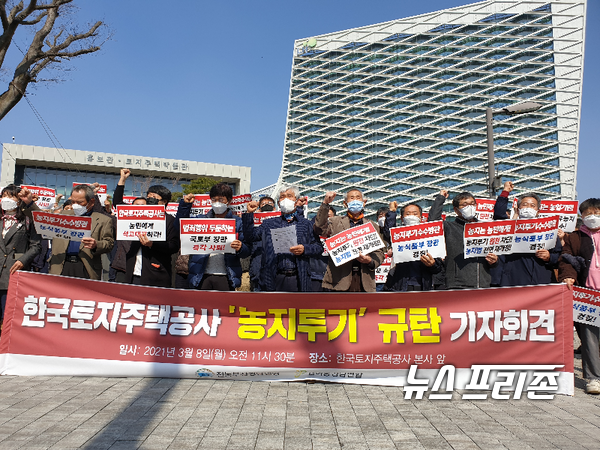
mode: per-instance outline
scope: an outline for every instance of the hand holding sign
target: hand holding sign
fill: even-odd
[[[87,238],[82,238],[81,242],[83,243],[84,247],[92,250],[96,248],[97,247],[97,243],[95,239],[90,237],[85,237]]]

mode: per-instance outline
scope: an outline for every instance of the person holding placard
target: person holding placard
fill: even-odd
[[[337,266],[331,257],[328,262],[328,267],[323,279],[323,290],[353,292],[376,292],[375,270],[383,262],[385,257],[383,249],[379,248],[363,256],[361,252],[357,258]],[[333,192],[327,192],[317,214],[314,227],[315,233],[326,238],[331,237],[346,230],[369,223],[371,223],[382,241],[379,224],[364,218],[364,207],[367,201],[359,189],[351,189],[345,194],[344,206],[349,209],[346,214],[332,217],[328,217],[330,203],[334,200],[337,194]]]
[[[445,259],[446,283],[447,289],[458,289],[489,288],[491,283],[491,274],[490,269],[497,264],[498,256],[493,253],[488,253],[485,257],[465,258],[464,251],[464,235],[465,223],[477,222],[476,213],[476,199],[470,192],[463,192],[456,195],[451,202],[457,216],[455,221],[444,220],[444,231],[447,255]],[[441,209],[435,212],[430,211],[429,221],[441,220]]]
[[[233,192],[230,186],[224,183],[218,183],[211,188],[209,194],[211,201],[211,210],[205,215],[197,218],[212,218],[235,219],[235,230],[238,238],[231,242],[231,247],[236,253],[213,252],[206,254],[194,254],[189,256],[189,270],[188,281],[190,288],[202,290],[232,291],[241,285],[242,269],[240,260],[250,255],[250,247],[243,242],[244,236],[242,221],[229,207],[233,197]],[[194,201],[194,194],[186,194],[180,202],[176,218],[189,218]]]
[[[242,215],[244,230],[244,238],[247,245],[251,245],[255,242],[261,242],[263,251],[261,261],[259,287],[260,291],[301,292],[311,292],[311,274],[309,258],[321,255],[324,249],[315,240],[312,223],[298,214],[297,203],[299,196],[299,189],[290,185],[280,189],[278,202],[281,215],[277,217],[267,219],[258,227],[254,227],[254,212],[258,210],[259,203],[255,201],[248,202],[247,212]]]
[[[499,256],[498,270],[499,280],[499,286],[515,286],[549,284],[556,281],[554,270],[558,268],[558,262],[562,249],[562,242],[558,239],[553,249],[540,249],[532,253],[516,253]],[[517,200],[517,205],[514,212],[514,217],[521,219],[533,219],[537,217],[541,206],[541,199],[536,193],[527,193],[520,196]],[[507,214],[509,193],[515,188],[512,182],[506,181],[502,193],[498,196],[494,209],[494,220],[508,220]]]
[[[114,243],[113,225],[111,217],[93,210],[96,201],[92,186],[85,185],[76,185],[72,190],[70,197],[73,208],[73,213],[77,216],[92,217],[92,231],[90,237],[83,238],[81,242],[58,238],[52,239],[52,253],[49,273],[59,275],[96,280],[100,279],[102,271],[102,264],[101,255],[112,250]]]
[[[422,255],[419,261],[413,261],[398,263],[393,266],[388,274],[383,290],[388,291],[427,291],[433,289],[433,275],[442,272],[443,262],[441,258],[434,258],[429,252],[425,255]],[[401,221],[403,226],[419,225],[422,221],[422,209],[420,205],[413,203],[401,207],[400,211]],[[386,213],[383,233],[384,237],[390,236],[390,229],[396,227],[396,222],[398,203],[394,201],[389,204],[389,211]],[[439,215],[435,211],[441,211],[444,202],[448,195],[447,191],[443,190],[437,195],[431,208],[434,216]],[[387,255],[392,257],[393,253],[390,249]],[[427,220],[431,222],[431,215]]]
[[[256,241],[252,243],[249,270],[250,285],[251,291],[260,291],[259,283],[261,267],[261,261],[263,249],[262,248],[262,241]],[[275,200],[268,196],[264,196],[259,199],[259,203],[258,212],[270,212],[275,211]]]
[[[565,243],[559,263],[558,280],[567,284],[568,288],[572,289],[574,284],[600,291],[600,198],[591,198],[582,202],[579,207],[583,223],[578,230],[571,233]],[[600,360],[599,351],[600,327],[576,322],[575,326],[581,341],[581,352],[584,377],[587,381],[586,392],[590,394],[600,394]]]
[[[0,240],[0,302],[1,306],[0,315],[0,325],[3,319],[10,276],[19,270],[28,270],[33,260],[41,252],[40,237],[36,231],[32,220],[26,216],[20,206],[22,202],[19,196],[21,188],[12,184],[2,189],[0,205],[2,210],[2,236]]]

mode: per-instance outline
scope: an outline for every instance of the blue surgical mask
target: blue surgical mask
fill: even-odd
[[[364,206],[363,201],[358,200],[354,200],[349,203],[348,204],[348,211],[353,214],[357,214],[361,212],[362,211]]]

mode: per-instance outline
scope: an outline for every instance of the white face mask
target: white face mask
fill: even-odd
[[[407,215],[402,218],[404,225],[409,226],[416,225],[420,223],[421,221],[419,217],[420,216],[412,215]]]
[[[5,197],[1,199],[0,204],[1,207],[3,211],[12,211],[16,209],[18,205],[18,203],[14,200],[10,198],[6,197]]]
[[[589,215],[582,219],[585,226],[590,229],[595,229],[600,228],[600,216],[598,215]]]
[[[74,213],[78,216],[83,216],[87,211],[87,207],[74,203],[72,205]]]
[[[384,227],[385,225],[385,217],[382,217],[378,219],[378,223],[380,227]]]
[[[295,201],[292,200],[288,198],[283,198],[285,199],[281,200],[279,204],[281,212],[284,214],[288,214],[292,213],[295,209]]]
[[[531,219],[535,218],[537,214],[537,210],[536,210],[532,208],[522,208],[518,210],[518,214],[520,219]]]
[[[212,202],[212,209],[215,214],[220,215],[218,214],[223,214],[227,209],[229,204],[217,202]]]
[[[474,218],[476,214],[476,209],[475,205],[468,205],[463,208],[459,209],[459,211],[464,219],[466,220],[470,220]]]

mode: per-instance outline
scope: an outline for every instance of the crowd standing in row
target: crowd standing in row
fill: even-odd
[[[63,214],[92,217],[92,235],[78,242],[57,238],[45,243],[36,232],[30,211],[38,209],[30,192],[13,185],[5,187],[1,193],[3,227],[0,248],[3,258],[0,276],[0,290],[3,316],[9,277],[19,270],[31,270],[58,275],[97,280],[101,278],[103,253],[110,254],[111,268],[110,281],[140,285],[207,290],[230,291],[240,287],[242,278],[242,260],[249,258],[250,290],[268,292],[317,292],[426,291],[436,289],[464,289],[545,284],[553,282],[564,282],[571,288],[574,284],[600,290],[600,199],[588,199],[579,205],[583,224],[569,236],[562,233],[553,249],[524,254],[497,255],[493,253],[472,258],[464,257],[464,224],[476,222],[476,199],[471,193],[463,192],[451,199],[456,219],[443,221],[446,249],[446,258],[434,258],[427,252],[416,261],[397,263],[392,267],[382,288],[377,288],[375,273],[387,255],[392,257],[390,228],[421,224],[423,213],[420,205],[411,203],[401,207],[398,224],[398,203],[394,202],[378,212],[377,223],[364,218],[364,210],[367,200],[359,189],[351,189],[344,194],[345,214],[338,214],[331,204],[339,194],[327,191],[315,218],[309,220],[303,216],[306,200],[295,187],[282,187],[276,200],[267,196],[247,204],[247,212],[238,217],[229,207],[233,197],[232,187],[220,182],[210,189],[211,209],[204,217],[235,219],[237,238],[230,244],[235,253],[217,252],[199,255],[180,255],[179,220],[190,217],[194,198],[192,193],[180,199],[176,217],[166,216],[166,241],[154,242],[143,233],[137,241],[115,241],[116,221],[110,206],[102,205],[92,186],[77,184],[59,211]],[[325,254],[321,240],[368,223],[373,226],[387,247],[370,252],[338,266]],[[589,393],[600,394],[599,328],[589,325],[575,324],[582,342],[583,369]],[[542,202],[536,193],[520,195],[514,211],[515,216],[522,219],[536,218]],[[164,186],[156,185],[148,188],[146,196],[134,199],[133,205],[168,205],[172,193]],[[288,227],[295,233],[295,244],[285,253],[275,253],[272,231]],[[508,181],[495,203],[494,220],[507,220],[509,194],[515,187]],[[429,211],[428,221],[439,221],[449,192],[442,190],[435,198]],[[123,204],[124,188],[131,171],[123,168],[113,196],[114,207]],[[277,205],[281,214],[255,226],[254,213],[274,211]]]

